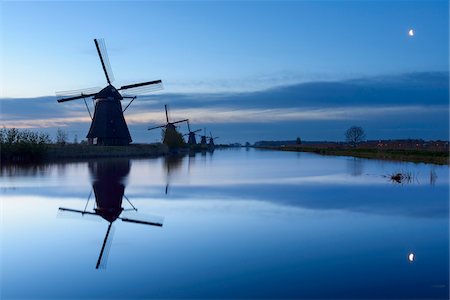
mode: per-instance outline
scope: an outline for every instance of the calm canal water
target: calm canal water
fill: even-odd
[[[123,159],[43,165],[30,168],[2,167],[0,180],[1,196],[1,298],[332,298],[436,298],[449,299],[449,167],[296,153],[235,149],[173,159]],[[402,171],[410,177],[401,183],[390,181],[389,176]],[[149,222],[155,225],[137,223],[133,220]],[[105,238],[111,221],[112,225],[105,243]]]

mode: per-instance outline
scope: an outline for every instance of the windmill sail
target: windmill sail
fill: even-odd
[[[118,89],[119,91],[123,91],[123,95],[139,95],[146,94],[150,92],[161,90],[163,89],[163,85],[161,80],[154,80],[156,81],[145,82],[136,84],[132,84],[123,86]]]
[[[110,223],[107,230],[102,246],[97,262],[96,267],[96,269],[105,269],[107,264],[108,259],[114,233],[114,227],[112,227],[112,223]]]
[[[114,75],[113,75],[109,60],[109,57],[107,52],[105,43],[103,39],[94,39],[94,40],[96,47],[102,66],[106,78],[109,85],[110,83],[114,81]]]
[[[63,102],[84,98],[88,98],[93,96],[97,94],[102,88],[100,87],[91,87],[93,88],[80,89],[76,90],[64,91],[60,91],[55,93],[58,102]]]

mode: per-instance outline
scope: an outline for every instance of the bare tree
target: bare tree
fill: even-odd
[[[56,143],[60,145],[65,145],[67,141],[68,137],[67,133],[63,130],[62,129],[58,129],[57,131],[56,138]]]
[[[361,142],[365,140],[365,133],[362,127],[356,126],[352,126],[345,132],[346,140],[349,143],[353,146],[355,147],[356,146]]]

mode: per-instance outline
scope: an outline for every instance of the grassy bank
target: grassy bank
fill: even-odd
[[[287,146],[263,147],[256,147],[258,148],[284,151],[305,152],[309,152],[324,155],[349,156],[363,158],[400,161],[403,161],[419,163],[428,163],[444,165],[449,164],[449,153],[445,151],[414,150],[388,149],[361,149],[348,147],[336,148],[328,148],[310,147],[298,145],[291,145]]]

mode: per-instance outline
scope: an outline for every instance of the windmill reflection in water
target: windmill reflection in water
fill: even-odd
[[[172,182],[172,179],[181,178],[189,178],[191,171],[191,165],[195,165],[196,161],[200,158],[196,154],[201,154],[202,158],[206,160],[206,150],[199,153],[195,151],[191,151],[191,152],[174,155],[167,155],[164,157],[163,164],[165,171],[166,182],[165,189],[165,195],[168,195],[170,191],[170,186]],[[214,156],[213,155],[214,151],[209,152],[210,157]],[[183,166],[187,166],[187,170],[183,167]],[[187,162],[186,164],[183,162]]]
[[[168,195],[169,191],[170,181],[171,183],[171,178],[174,172],[179,172],[180,169],[183,163],[183,160],[186,155],[187,154],[183,154],[181,155],[169,155],[164,158],[164,164],[166,171],[166,180],[165,195]],[[190,164],[190,159],[189,162]]]
[[[127,159],[113,160],[101,160],[89,163],[89,169],[93,180],[92,184],[95,198],[95,207],[93,211],[87,210],[90,199],[92,195],[92,189],[86,204],[84,210],[80,210],[69,208],[59,207],[60,212],[76,213],[89,216],[98,216],[105,220],[109,223],[102,246],[97,262],[96,268],[105,267],[111,244],[112,236],[112,224],[118,219],[124,222],[128,222],[147,225],[162,227],[162,222],[154,221],[139,220],[121,216],[124,211],[138,211],[124,194],[125,188],[125,181],[130,171],[131,161]],[[122,208],[123,197],[132,208]],[[108,243],[108,237],[111,236]]]

